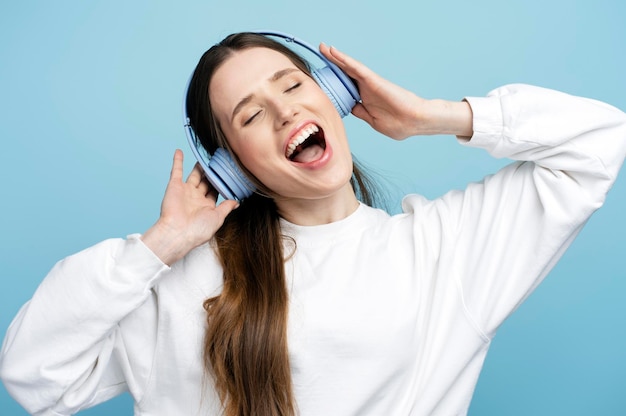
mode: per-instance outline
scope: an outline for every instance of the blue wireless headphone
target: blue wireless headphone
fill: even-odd
[[[223,198],[241,200],[249,196],[255,191],[255,187],[239,168],[226,149],[218,148],[208,161],[202,154],[200,150],[201,144],[190,124],[186,103],[187,90],[183,102],[184,125],[189,144],[196,158],[202,167],[208,180]],[[326,59],[319,51],[305,42],[285,33],[272,31],[253,32],[261,35],[277,37],[284,41],[302,46],[314,54],[322,60],[325,66],[321,68],[312,70],[312,76],[330,99],[339,113],[343,117],[347,116],[360,99],[359,93],[354,83],[343,71],[334,64]]]

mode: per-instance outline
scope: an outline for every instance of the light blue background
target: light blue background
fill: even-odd
[[[530,83],[596,98],[626,110],[626,3],[620,0],[430,1],[409,0],[292,2],[281,0],[255,1],[20,1],[4,1],[0,8],[0,136],[2,140],[0,240],[0,330],[4,330],[55,261],[103,239],[146,230],[156,220],[174,148],[187,149],[181,122],[181,100],[186,80],[202,52],[230,32],[253,29],[274,29],[289,32],[312,43],[328,42],[353,55],[384,76],[427,98],[459,99],[467,95],[483,95],[492,88],[510,82]],[[622,174],[602,210],[595,215],[543,285],[502,328],[491,349],[470,410],[470,415],[626,415],[626,294],[626,178]],[[416,138],[399,144],[381,137],[352,116],[346,123],[355,155],[392,179],[396,195],[412,190],[433,198],[452,188],[460,188],[503,165],[480,151],[464,148],[449,137]],[[132,415],[131,399],[125,396],[80,414],[85,415]],[[0,386],[0,415],[26,414]],[[188,156],[186,170],[193,165]]]

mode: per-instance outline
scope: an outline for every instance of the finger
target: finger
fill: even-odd
[[[323,43],[320,43],[319,48],[320,52],[330,61],[336,65],[342,70],[347,73],[348,73],[349,69],[347,66],[345,61],[341,58],[340,54],[334,55],[331,50],[332,47],[330,47]],[[351,77],[351,74],[347,74],[350,75]]]
[[[199,163],[200,162],[197,162],[187,178],[186,182],[189,184],[197,187],[200,183],[204,177],[202,168],[201,167]]]
[[[225,200],[216,207],[215,210],[218,214],[221,222],[223,223],[224,219],[235,209],[239,207],[239,202],[234,200]]]
[[[330,47],[324,43],[322,43],[324,42],[320,43],[319,48],[320,52],[328,59],[332,61],[332,62],[337,64],[340,62],[337,62],[335,56],[334,58],[330,52]]]
[[[352,114],[356,117],[362,120],[363,120],[369,124],[372,125],[373,121],[373,117],[371,115],[367,110],[363,104],[359,103],[358,103],[353,107],[352,112]]]
[[[174,155],[172,167],[170,175],[170,180],[182,180],[183,170],[183,153],[180,149],[176,149]]]
[[[214,203],[217,202],[218,197],[219,195],[217,191],[213,187],[209,185],[207,190],[205,194],[206,197],[211,199]]]
[[[324,44],[320,44],[320,51],[330,60],[338,66],[351,77],[357,80],[371,76],[372,72],[369,68],[357,60],[340,51],[334,46],[329,47]]]
[[[202,178],[202,179],[197,186],[197,188],[204,196],[208,195],[211,188],[206,178]]]
[[[214,203],[216,203],[218,198],[219,198],[219,194],[218,192],[213,185],[209,182],[207,178],[203,175],[201,183],[197,186],[201,193],[202,191],[204,195],[204,196],[209,199]]]

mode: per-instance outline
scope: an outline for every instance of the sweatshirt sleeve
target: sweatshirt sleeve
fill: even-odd
[[[168,268],[134,235],[125,240],[121,239],[107,240],[57,263],[42,282],[31,300],[22,307],[7,331],[0,358],[0,375],[9,393],[32,414],[53,415],[70,414],[108,399],[129,389],[135,395],[140,394],[142,379],[147,373],[151,357],[151,351],[147,348],[143,357],[144,362],[130,363],[126,360],[125,336],[119,324],[131,313],[143,313],[144,324],[143,330],[156,336],[156,313],[149,303],[154,301],[151,289]]]
[[[470,140],[459,139],[463,144],[483,148],[495,157],[513,159],[517,161],[479,183],[470,184],[465,191],[452,191],[435,202],[447,236],[447,271],[457,282],[466,312],[485,336],[492,337],[497,328],[546,276],[595,210],[601,206],[621,167],[626,151],[626,114],[604,103],[537,87],[517,84],[502,87],[481,98],[467,98],[474,116],[474,134]]]

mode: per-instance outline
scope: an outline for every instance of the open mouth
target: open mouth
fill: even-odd
[[[314,124],[309,124],[303,128],[300,132],[288,145],[285,156],[290,160],[294,162],[303,163],[311,162],[320,158],[326,148],[326,144],[323,130],[318,126]]]

